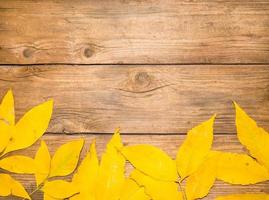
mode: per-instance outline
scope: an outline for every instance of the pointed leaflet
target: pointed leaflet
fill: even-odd
[[[216,156],[216,162],[218,162],[217,178],[223,181],[233,184],[240,184],[244,185],[253,184],[264,181],[269,180],[269,173],[267,169],[263,166],[261,165],[249,156],[244,154],[230,153],[222,152],[218,152]]]
[[[192,173],[197,170],[201,163],[202,163],[209,152],[210,151],[213,140],[213,127],[215,116],[215,114],[213,117],[190,130],[187,135],[187,137],[183,143],[180,147],[178,152],[177,155],[176,160],[178,172],[180,174],[181,178],[182,179],[183,179],[188,176]]]
[[[1,120],[0,121],[0,157],[1,155],[5,149],[8,144],[9,140],[10,140],[12,127],[11,127],[5,122]]]
[[[264,129],[257,126],[256,122],[247,115],[239,106],[239,105],[234,102],[235,107],[236,111],[236,122],[237,134],[240,141],[249,151],[251,155],[257,159],[260,163],[264,165],[269,169],[269,133],[264,130]]]
[[[117,130],[108,144],[105,152],[102,156],[102,157],[98,174],[98,179],[96,187],[96,196],[98,200],[118,200],[118,199],[120,195],[121,189],[125,180],[125,159],[117,149],[122,148],[122,144],[120,136],[119,131]]]
[[[176,181],[178,178],[177,172],[176,165],[175,161],[170,158],[165,152],[158,148],[150,145],[145,144],[143,145],[136,145],[124,147],[121,149],[121,153],[125,156],[127,160],[129,160],[132,165],[137,169],[148,175],[160,180],[169,181]]]
[[[11,129],[10,127],[14,125],[15,121],[14,105],[14,101],[12,92],[13,91],[9,90],[3,99],[1,104],[0,107],[0,149],[0,156],[2,152],[3,152],[7,145],[11,135]]]
[[[41,144],[35,156],[34,162],[35,162],[36,169],[35,173],[35,177],[37,186],[38,186],[46,180],[49,174],[50,170],[51,159],[49,151],[47,146],[45,142],[43,141],[41,141]]]
[[[49,177],[61,176],[65,176],[71,174],[75,169],[77,165],[84,142],[83,138],[79,140],[73,141],[65,144],[60,147],[59,148],[54,155],[51,161],[51,168],[50,172]]]
[[[11,126],[13,126],[15,123],[15,119],[14,104],[14,100],[12,90],[9,90],[5,96],[4,97],[1,103],[0,108],[0,120],[4,121],[7,124]]]
[[[269,200],[269,194],[232,194],[234,195],[229,195],[217,197],[215,200]]]
[[[27,199],[31,199],[28,194],[25,190],[23,186],[18,182],[15,180],[10,176],[6,174],[0,174],[0,196],[9,196],[11,195],[24,198]]]
[[[146,193],[145,195],[144,187],[140,187],[135,181],[129,178],[127,179],[126,179],[122,189],[122,191],[119,199],[122,200],[149,200],[151,199]]]
[[[69,199],[73,200],[77,200],[88,199],[94,200],[95,198],[95,188],[96,186],[97,178],[99,167],[98,159],[96,151],[96,143],[94,139],[94,142],[91,144],[90,151],[89,151],[79,167],[77,172],[74,176],[72,180],[72,181],[78,188],[80,192],[79,194],[74,196]]]
[[[138,183],[138,185],[145,187],[145,193],[149,195],[152,199],[157,200],[180,200],[182,199],[182,195],[178,190],[178,186],[175,182],[169,181],[161,181],[153,178],[144,174],[138,170],[134,169],[130,176],[131,180],[132,179]]]
[[[1,160],[0,161],[0,168],[1,168],[14,173],[27,174],[33,174],[35,171],[35,164],[33,159],[25,156],[18,156],[14,155],[14,156],[7,157]]]
[[[51,118],[53,106],[53,102],[54,101],[50,100],[33,108],[24,115],[15,126],[12,130],[11,137],[11,138],[5,150],[5,154],[12,151],[21,149],[26,148],[30,146],[36,142],[45,132],[48,126],[49,122]]]
[[[205,197],[209,192],[214,183],[216,178],[217,164],[216,160],[214,158],[214,152],[210,153],[209,155],[197,170],[186,179],[186,188],[185,188],[187,199],[190,200],[201,198]]]
[[[54,181],[46,182],[44,185],[44,187],[42,189],[43,192],[47,195],[57,199],[63,199],[68,198],[78,193],[79,193],[79,191],[75,184],[61,180],[56,180]]]

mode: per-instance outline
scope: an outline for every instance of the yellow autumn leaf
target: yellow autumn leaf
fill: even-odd
[[[25,114],[13,128],[11,134],[11,138],[4,152],[4,154],[5,154],[12,151],[26,148],[30,146],[36,142],[45,132],[48,126],[49,122],[51,118],[53,106],[53,102],[54,101],[50,100],[37,106],[33,108]]]
[[[183,179],[191,174],[197,170],[200,165],[201,165],[205,158],[208,154],[211,148],[213,140],[213,127],[214,123],[215,115],[213,117],[190,130],[187,134],[187,137],[183,143],[180,147],[177,154],[176,159],[177,169],[181,179]]]
[[[0,174],[0,196],[9,196],[11,195],[24,198],[27,199],[31,199],[28,194],[25,190],[23,186],[17,181],[13,179],[10,175],[6,174]]]
[[[36,168],[35,175],[36,182],[37,186],[38,186],[45,181],[48,177],[50,170],[51,158],[50,153],[46,144],[44,141],[41,141],[41,144],[37,152],[36,153],[34,161],[35,163]]]
[[[97,178],[99,167],[98,159],[96,149],[96,143],[94,139],[94,142],[90,145],[90,150],[80,165],[77,172],[73,177],[72,181],[78,188],[80,193],[70,198],[70,200],[85,200],[89,199],[94,200],[95,198],[95,192],[96,188]]]
[[[139,145],[137,145],[122,147],[121,152],[132,165],[137,169],[148,175],[160,180],[169,181],[177,181],[178,177],[175,161],[168,156],[165,152],[158,148],[151,145],[143,144]]]
[[[217,162],[215,158],[215,153],[214,152],[210,152],[208,156],[195,172],[189,176],[186,180],[186,185],[185,189],[187,198],[188,200],[192,200],[205,197],[208,194],[216,179],[217,167]]]
[[[222,196],[216,198],[215,200],[269,200],[269,194],[266,194],[263,193],[259,194],[237,194]]]
[[[0,160],[0,168],[14,173],[27,174],[31,174],[35,173],[35,163],[33,159],[29,157],[23,156],[14,155],[14,156],[7,157]]]
[[[150,200],[151,198],[145,192],[144,187],[140,187],[135,181],[129,178],[127,179],[126,179],[122,189],[121,194],[119,199],[122,200]]]
[[[11,137],[11,130],[12,130],[10,126],[5,122],[1,120],[0,121],[0,158],[1,156],[1,155],[4,151]]]
[[[235,153],[218,152],[216,160],[218,163],[217,178],[223,181],[227,182],[231,184],[240,184],[244,185],[253,184],[264,181],[269,180],[269,173],[267,169],[249,156],[248,155]]]
[[[14,104],[14,100],[12,90],[9,90],[5,96],[3,98],[0,107],[0,120],[4,121],[7,124],[11,126],[13,126],[15,123],[15,119]]]
[[[77,165],[79,159],[80,153],[84,144],[84,140],[82,139],[78,139],[80,140],[73,141],[65,144],[58,148],[51,160],[51,167],[49,177],[61,176],[65,176],[71,174],[75,169]]]
[[[182,200],[183,198],[181,192],[178,191],[178,184],[172,181],[161,181],[153,178],[135,169],[136,170],[133,170],[130,176],[131,180],[132,179],[139,184],[138,185],[145,187],[145,193],[149,195],[152,199],[157,200]]]
[[[78,193],[79,193],[79,191],[75,184],[66,181],[60,180],[56,180],[54,181],[49,181],[45,183],[42,189],[43,192],[47,195],[57,199],[63,199],[68,198]]]
[[[120,136],[119,130],[116,130],[112,138],[108,144],[107,145],[106,150],[102,157],[98,174],[98,178],[96,188],[96,199],[101,200],[118,200],[120,196],[122,186],[123,186],[125,179],[125,160],[124,158],[118,150],[118,149],[122,147],[122,144]]]
[[[244,111],[238,104],[234,102],[235,107],[236,111],[236,121],[237,135],[239,139],[239,140],[249,151],[251,155],[257,159],[260,163],[264,165],[269,169],[269,133],[267,132],[262,128],[258,126],[254,120],[247,115]]]
[[[60,199],[52,197],[47,194],[44,193],[43,198],[43,200],[63,200],[65,199]]]

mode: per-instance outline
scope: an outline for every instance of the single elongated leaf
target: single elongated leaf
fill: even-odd
[[[34,158],[36,169],[35,174],[36,182],[37,186],[38,186],[46,180],[49,175],[50,171],[51,157],[47,146],[45,142],[43,141],[41,141],[41,144],[35,156],[35,160]]]
[[[178,151],[176,159],[177,167],[178,172],[181,177],[181,179],[183,179],[191,174],[197,170],[200,165],[201,165],[205,158],[208,154],[211,148],[213,140],[213,127],[215,116],[215,114],[213,117],[190,130],[187,135],[187,137],[183,143],[180,147]]]
[[[61,180],[55,180],[57,181],[53,181],[47,182],[45,183],[43,188],[42,189],[43,192],[47,195],[54,198],[59,199],[63,199],[68,198],[78,193],[79,193],[79,191],[75,184]]]
[[[217,162],[215,158],[216,158],[214,153],[212,151],[212,155],[209,155],[195,172],[188,177],[186,181],[186,189],[185,187],[186,195],[188,200],[192,200],[205,197],[209,192],[215,181],[217,172]]]
[[[140,187],[135,181],[129,178],[127,179],[126,179],[121,192],[120,200],[148,200],[152,199],[145,193],[144,187]]]
[[[218,152],[217,157],[216,159],[218,163],[217,178],[223,181],[233,184],[243,184],[241,185],[253,184],[264,181],[269,180],[269,173],[267,169],[249,156],[244,154],[230,153],[222,152]]]
[[[13,179],[10,175],[4,174],[0,174],[0,196],[9,196],[11,195],[24,198],[27,199],[31,199],[30,197],[22,185],[17,181]]]
[[[35,163],[33,159],[25,156],[18,156],[14,155],[14,156],[7,157],[1,160],[0,161],[0,168],[1,168],[14,173],[27,174],[31,174],[35,173]]]
[[[0,120],[4,121],[7,124],[11,126],[13,126],[15,123],[15,119],[14,104],[14,100],[12,90],[9,90],[2,100],[0,107]]]
[[[145,187],[145,193],[149,195],[152,199],[157,200],[180,200],[182,199],[182,195],[178,190],[178,186],[175,182],[171,181],[161,181],[153,178],[144,174],[138,170],[134,169],[130,176],[131,180],[132,179],[138,183],[138,185]]]
[[[5,121],[0,120],[0,157],[1,155],[4,151],[8,144],[11,137],[11,135],[12,127],[8,125]]]
[[[60,176],[65,176],[71,174],[75,169],[77,165],[84,142],[83,138],[79,140],[73,141],[65,144],[60,147],[56,152],[53,157],[51,161],[51,168],[49,177]]]
[[[95,195],[97,179],[99,167],[98,159],[96,151],[96,147],[95,140],[91,145],[90,150],[87,154],[86,156],[79,167],[77,172],[73,177],[72,181],[78,188],[80,193],[69,199],[73,200],[78,200],[89,199],[93,200],[95,199]]]
[[[137,169],[148,175],[160,180],[169,181],[176,181],[178,178],[177,172],[176,165],[175,161],[170,158],[165,152],[158,148],[150,145],[144,144],[142,145],[136,145],[124,147],[121,149],[121,153],[125,156],[127,160],[129,160],[132,165]]]
[[[50,100],[33,108],[24,115],[15,126],[13,130],[12,128],[11,138],[5,150],[5,154],[12,151],[26,148],[30,146],[36,142],[45,132],[48,126],[49,122],[51,118],[53,106],[53,102],[54,101]]]
[[[117,130],[108,144],[105,152],[102,156],[102,157],[98,174],[98,179],[96,189],[96,196],[98,200],[118,200],[120,196],[121,189],[124,183],[125,179],[125,160],[124,158],[118,150],[118,148],[122,148],[122,144],[120,136],[119,131]]]
[[[260,163],[264,165],[269,169],[269,133],[267,132],[262,128],[257,125],[256,122],[245,113],[242,108],[240,108],[238,104],[234,103],[235,104],[236,114],[236,121],[237,135],[239,139],[239,140],[249,151],[251,155],[257,159]]]
[[[269,200],[269,195],[267,194],[232,194],[234,195],[229,195],[217,197],[215,200]]]

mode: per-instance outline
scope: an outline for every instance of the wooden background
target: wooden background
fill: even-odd
[[[88,145],[93,138],[97,138],[99,152],[103,150],[115,127],[121,127],[125,144],[148,143],[162,148],[174,158],[178,147],[182,142],[188,129],[207,119],[214,113],[218,114],[215,127],[214,149],[236,152],[246,152],[236,138],[232,100],[236,100],[260,125],[269,131],[269,0],[263,0],[131,0],[79,0],[75,1],[67,0],[0,0],[0,97],[10,88],[14,89],[17,119],[31,107],[50,98],[55,99],[55,108],[48,132],[44,137],[52,152],[63,143],[82,136],[86,138]],[[233,186],[217,181],[209,196],[204,199],[212,199],[218,195],[249,192],[269,192],[269,182],[248,186]],[[13,175],[22,182],[30,193],[35,187],[32,176]],[[33,156],[39,143],[22,153]],[[36,194],[33,199],[42,200],[41,194]]]

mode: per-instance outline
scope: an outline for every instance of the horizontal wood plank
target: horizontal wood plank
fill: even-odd
[[[122,138],[125,145],[140,144],[140,143],[151,144],[156,146],[162,149],[168,153],[171,157],[175,158],[176,153],[178,148],[182,143],[185,137],[186,136],[180,135],[123,135]],[[95,137],[97,144],[97,150],[100,157],[105,148],[106,143],[108,142],[112,135],[89,134],[81,135],[70,135],[64,138],[62,134],[50,134],[43,137],[46,142],[52,154],[61,145],[67,142],[80,138],[85,138],[86,142],[81,157],[83,157],[87,151],[89,147],[89,145]],[[265,182],[253,185],[246,186],[236,185],[231,185],[224,183],[221,181],[217,181],[214,186],[210,193],[206,199],[214,199],[214,197],[221,195],[237,193],[254,193],[269,192],[269,182]],[[213,150],[220,150],[229,152],[246,153],[243,147],[237,140],[236,136],[230,135],[217,135],[214,139]],[[21,181],[26,188],[29,192],[33,191],[35,187],[34,179],[32,175],[11,175],[20,181]],[[38,147],[39,142],[27,150],[24,150],[19,154],[26,155],[33,157]],[[38,200],[42,199],[41,193],[37,193],[33,199]],[[128,173],[133,169],[129,163],[126,169],[127,173]],[[70,180],[72,176],[70,176],[63,179]]]
[[[9,88],[14,89],[17,119],[30,108],[50,98],[54,98],[55,106],[52,120],[48,132],[81,133],[85,132],[98,133],[111,133],[117,127],[121,127],[124,133],[184,133],[197,124],[209,118],[214,112],[218,114],[215,126],[215,133],[235,134],[233,100],[237,101],[260,125],[269,131],[269,66],[219,66],[199,66],[192,65],[180,66],[80,66],[43,66],[21,67],[8,66],[0,68],[0,98],[4,95]]]
[[[49,0],[27,0],[23,1],[17,0],[0,1],[0,64],[51,63],[101,64],[108,63],[213,63],[269,63],[269,57],[269,0],[239,0],[235,1],[211,0],[200,0],[196,1],[174,0],[140,1],[104,0],[100,1],[90,0],[69,1]]]

